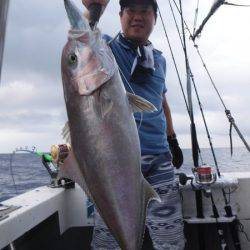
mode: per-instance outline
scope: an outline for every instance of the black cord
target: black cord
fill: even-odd
[[[244,225],[238,220],[238,230],[239,232],[244,234],[247,241],[250,242],[250,240],[248,234],[246,233],[244,229]]]

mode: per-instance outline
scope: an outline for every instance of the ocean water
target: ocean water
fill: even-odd
[[[12,158],[12,165],[10,162],[11,154],[0,154],[0,201],[2,201],[10,198],[34,188],[41,186],[50,184],[50,177],[45,168],[42,164],[41,158],[34,154],[28,153],[16,153]],[[215,152],[217,159],[218,164],[221,172],[239,172],[250,171],[250,153],[244,148],[235,148],[234,151],[233,157],[230,156],[230,148],[216,148]],[[183,149],[184,161],[183,165],[179,171],[190,173],[193,166],[192,161],[192,155],[190,149]],[[202,158],[202,162],[208,165],[214,166],[213,158],[210,149],[202,149],[201,152]],[[12,167],[12,173],[11,171],[10,164]]]

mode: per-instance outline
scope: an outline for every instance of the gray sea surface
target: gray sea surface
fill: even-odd
[[[0,154],[0,201],[2,201],[23,193],[37,187],[50,184],[50,177],[47,171],[43,165],[40,157],[30,153],[17,153],[12,156],[12,164],[10,164],[11,154]],[[221,172],[250,172],[250,153],[244,148],[234,148],[233,156],[231,157],[229,148],[217,148],[215,151],[216,158]],[[192,153],[190,149],[183,149],[184,163],[179,171],[190,173],[193,166]],[[210,149],[201,149],[202,161],[200,158],[200,163],[215,166],[212,154]]]

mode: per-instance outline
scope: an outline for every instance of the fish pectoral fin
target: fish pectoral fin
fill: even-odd
[[[128,93],[127,91],[127,97],[129,102],[132,109],[132,112],[147,112],[149,113],[157,111],[157,109],[152,103],[141,97],[134,94]]]
[[[105,96],[102,98],[101,105],[101,113],[103,119],[111,110],[113,106],[113,101],[109,98]]]
[[[58,175],[58,179],[65,178],[67,178],[75,182],[80,185],[87,195],[87,196],[91,197],[90,193],[88,189],[83,175],[78,164],[73,151],[71,150],[68,155],[64,162],[60,167]]]

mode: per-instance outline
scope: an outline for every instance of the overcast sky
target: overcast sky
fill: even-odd
[[[10,5],[1,85],[0,90],[0,152],[11,152],[18,146],[36,146],[39,151],[48,151],[52,144],[62,143],[61,130],[66,120],[66,114],[61,82],[60,63],[61,51],[67,39],[67,33],[69,26],[62,0],[45,1],[41,0],[12,0]],[[206,25],[201,37],[197,41],[201,52],[227,107],[231,110],[236,122],[250,144],[250,34],[249,30],[250,16],[250,8],[222,6]],[[212,138],[215,147],[229,147],[229,125],[224,114],[224,110],[212,87],[192,44],[187,37],[189,59]],[[175,129],[182,147],[190,148],[189,122],[185,106],[165,36],[159,18],[151,39],[156,48],[162,51],[167,59],[168,71],[166,82],[168,90],[168,97],[172,112]],[[181,74],[182,79],[185,86],[185,75],[183,54],[168,4],[167,0],[158,0]],[[118,0],[111,1],[100,23],[101,30],[110,35],[115,35],[120,29],[118,14],[119,10]],[[184,0],[183,5],[185,18],[192,31],[197,0]],[[200,145],[204,148],[208,146],[199,110],[195,107],[195,116]],[[200,1],[198,24],[202,21],[212,4],[213,0]],[[235,135],[234,139],[235,145],[242,146],[240,141]],[[80,0],[76,0],[77,4],[83,9]],[[242,0],[236,3],[248,3]],[[194,105],[196,106],[198,101],[194,100]]]

